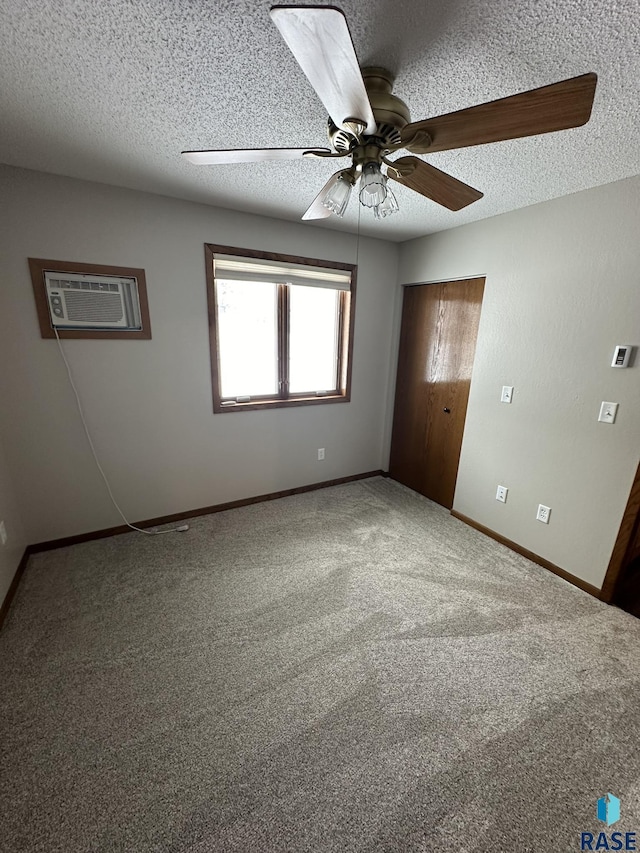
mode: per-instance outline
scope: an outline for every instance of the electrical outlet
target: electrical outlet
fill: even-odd
[[[510,404],[512,402],[513,392],[513,386],[502,386],[501,402]]]
[[[318,461],[323,461],[325,458],[325,448],[319,448],[317,452],[317,455]]]
[[[551,511],[551,508],[540,504],[538,507],[537,515],[536,516],[537,520],[548,525]]]
[[[496,496],[496,500],[506,503],[508,491],[508,488],[501,485],[500,484],[497,488]]]
[[[1,545],[5,546],[7,539],[7,534],[5,525],[4,521],[0,521],[0,541]]]

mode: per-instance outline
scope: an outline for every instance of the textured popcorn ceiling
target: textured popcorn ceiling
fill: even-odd
[[[337,163],[312,161],[197,167],[181,161],[181,149],[326,145],[324,109],[268,17],[269,3],[233,0],[0,0],[0,162],[298,221]],[[386,66],[397,75],[394,90],[408,105],[414,120],[452,111],[593,70],[600,76],[591,121],[585,127],[537,137],[439,153],[423,158],[484,192],[485,197],[462,212],[452,213],[403,187],[396,187],[401,213],[379,224],[362,208],[361,232],[401,241],[640,173],[640,0],[346,0],[341,0],[360,62]],[[353,198],[344,220],[328,219],[321,226],[356,231],[359,207]]]

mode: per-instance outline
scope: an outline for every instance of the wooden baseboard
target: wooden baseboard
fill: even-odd
[[[376,470],[372,471],[238,500],[169,515],[135,522],[135,526],[144,528],[168,524],[203,515],[211,514],[258,503],[378,476],[389,477],[388,471]],[[124,524],[118,526],[34,544],[27,546],[15,573],[8,591],[0,607],[0,630],[11,605],[31,554],[59,548],[129,532],[130,528]],[[468,517],[452,509],[451,515],[519,554],[547,569],[572,584],[599,599],[601,593],[599,589]]]
[[[26,547],[8,590],[0,607],[0,629],[1,629],[19,585],[27,564],[31,551],[29,546]]]
[[[382,469],[363,473],[265,494],[190,510],[155,518],[132,522],[136,527],[145,528],[174,523],[198,516],[216,513],[253,504],[277,499],[359,480],[383,475]],[[114,527],[108,528],[39,543],[29,546],[30,553],[35,553],[50,550],[130,532],[130,528],[126,525],[121,525]]]
[[[252,497],[145,520],[134,522],[136,527],[145,528],[178,522],[190,518],[210,514],[316,490],[378,476],[387,476],[381,469],[363,473]],[[46,541],[27,546],[5,598],[0,607],[0,628],[9,609],[31,554],[55,549],[130,532],[130,528],[126,525],[117,526],[53,540]]]
[[[600,590],[596,587],[581,579],[534,553],[468,517],[452,509],[450,511],[451,515],[496,541],[533,562],[545,568],[575,586],[597,598],[600,598]]]

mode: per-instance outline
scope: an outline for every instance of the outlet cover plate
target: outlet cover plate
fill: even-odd
[[[508,488],[504,486],[498,485],[496,495],[496,500],[506,503],[508,492]]]
[[[325,448],[318,448],[317,456],[318,460],[319,461],[323,461],[325,458]]]
[[[540,504],[538,507],[537,515],[536,516],[537,520],[548,525],[551,511],[551,508],[547,506]]]
[[[6,529],[4,521],[0,521],[0,543],[1,545],[5,545],[7,540],[7,536]]]

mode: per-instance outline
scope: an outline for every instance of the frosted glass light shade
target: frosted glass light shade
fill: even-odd
[[[359,197],[360,201],[364,206],[375,208],[385,200],[387,194],[386,179],[382,174],[379,165],[373,161],[365,165],[362,173]]]
[[[394,194],[387,185],[387,194],[384,200],[381,204],[374,208],[374,216],[378,219],[383,219],[399,211],[399,206]]]
[[[322,202],[323,206],[339,217],[343,217],[348,204],[352,188],[351,183],[341,175],[337,174],[335,180],[328,188]]]

